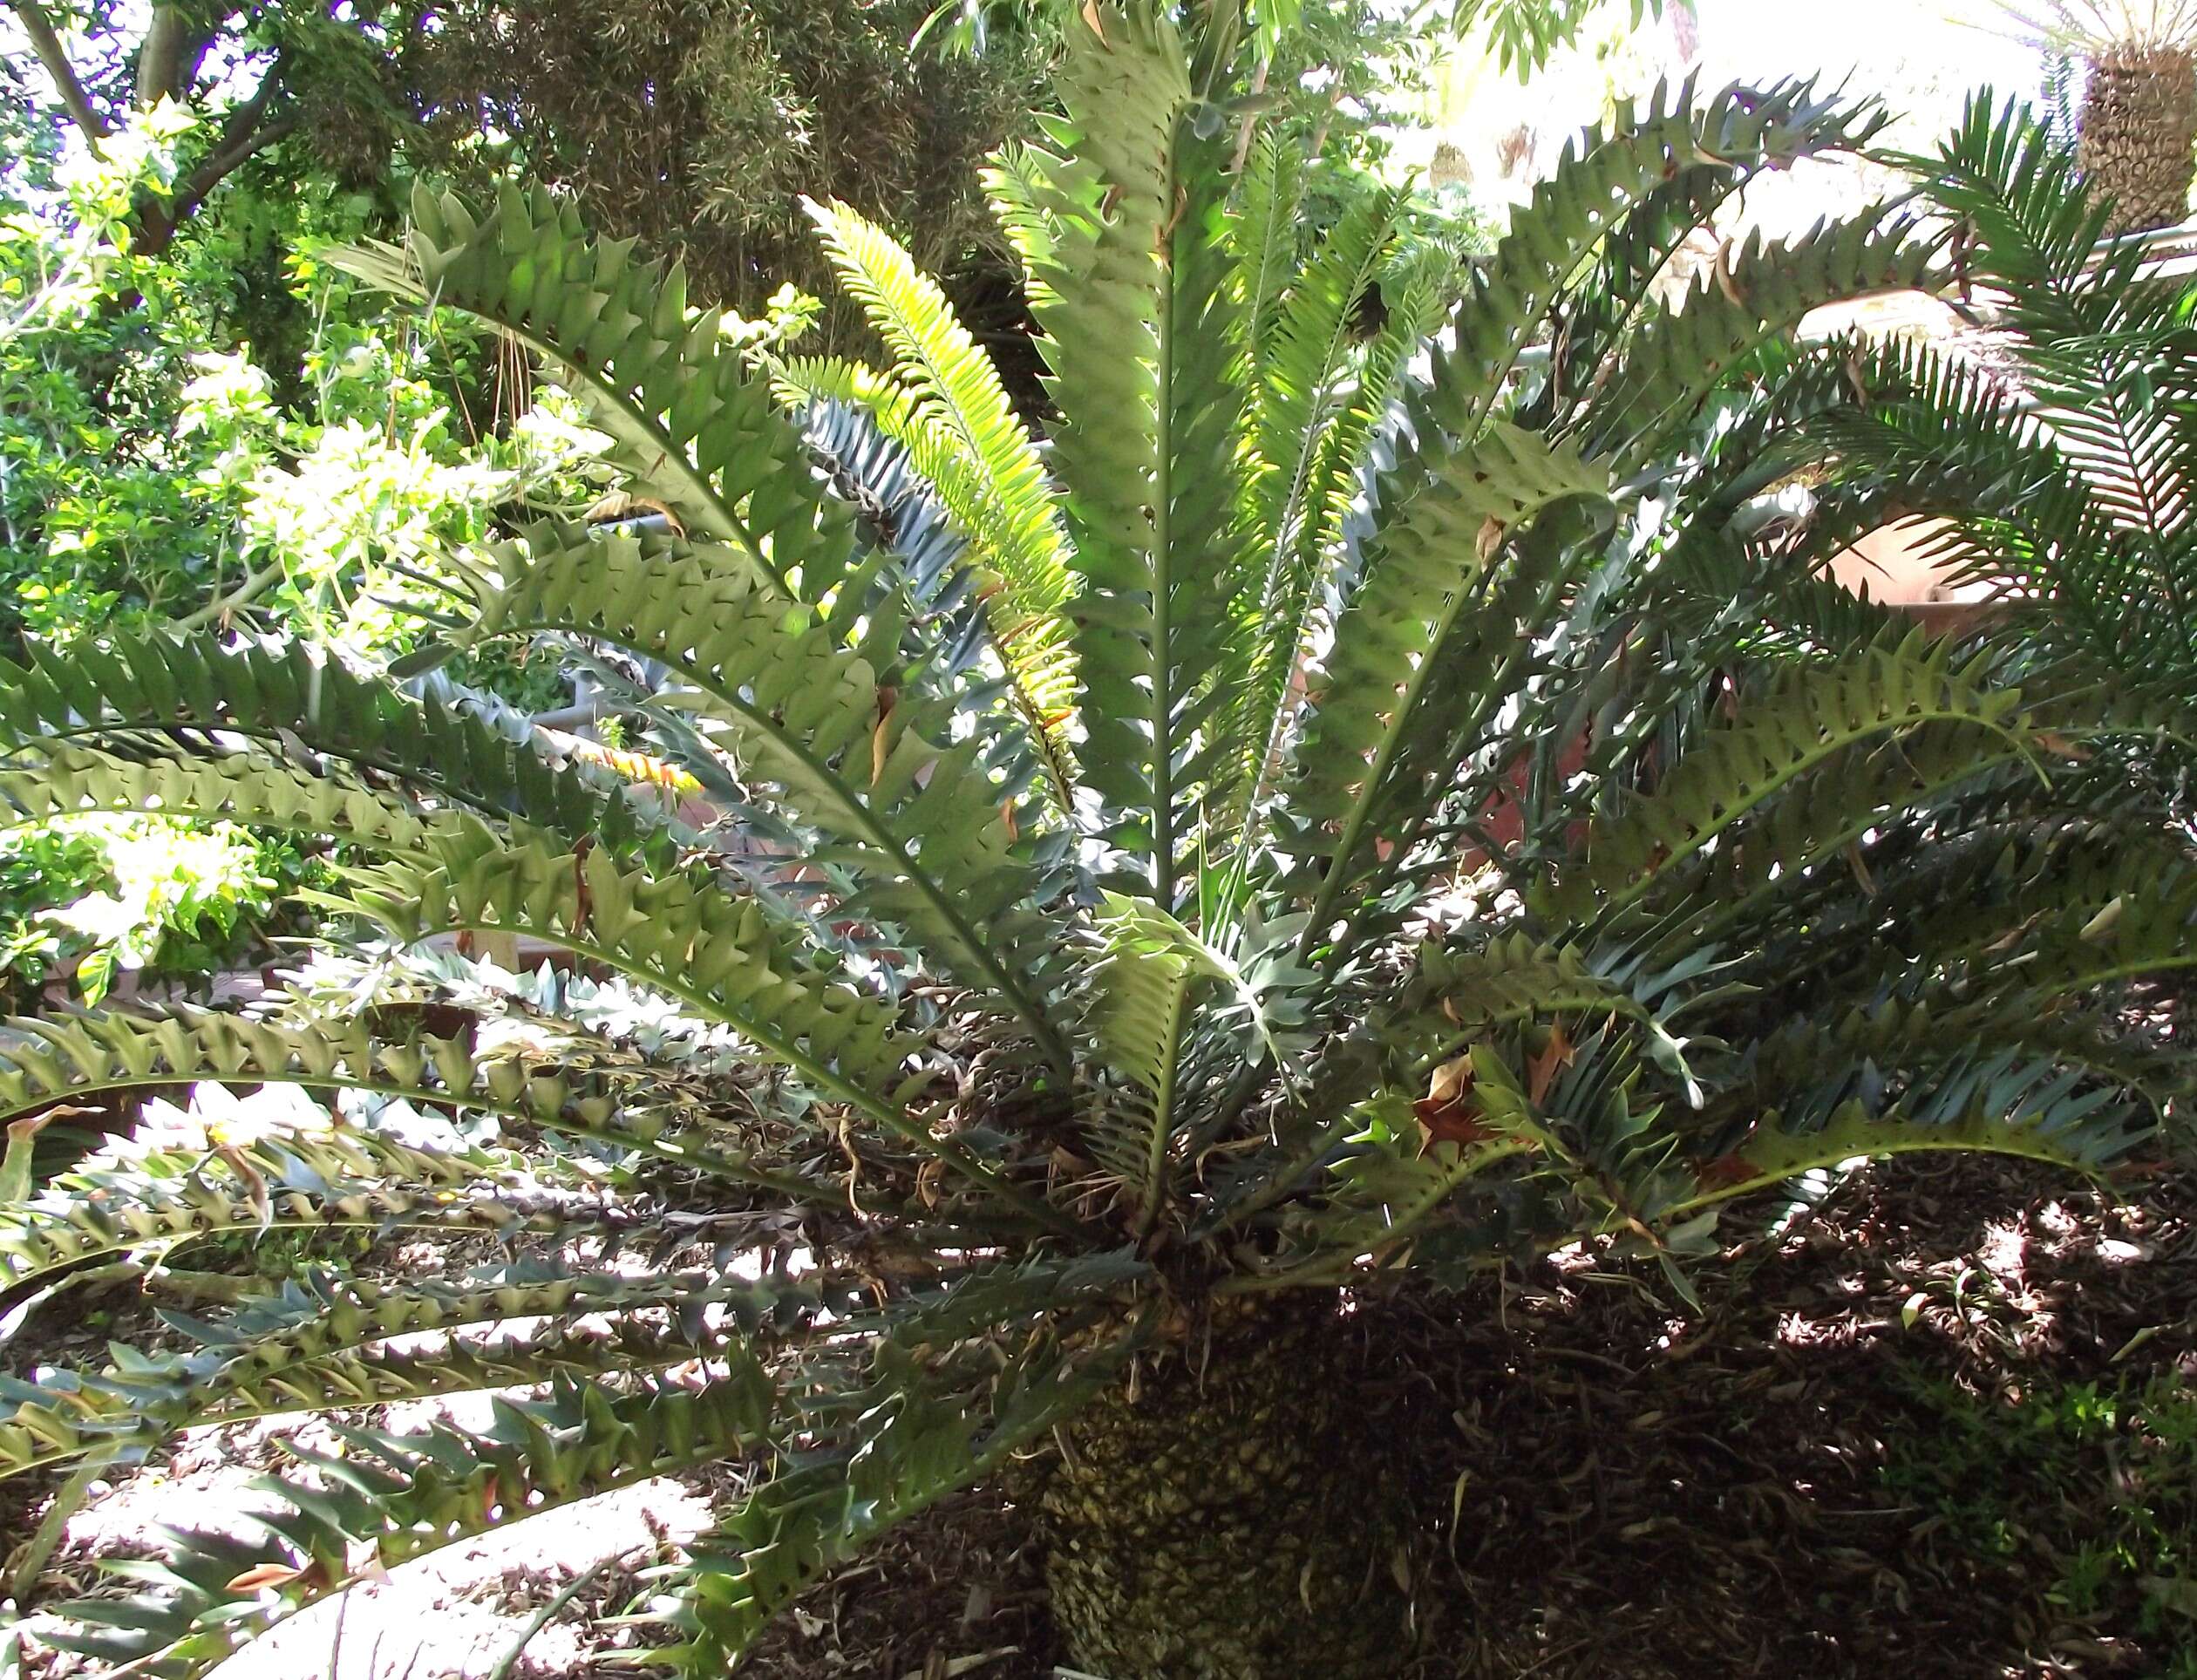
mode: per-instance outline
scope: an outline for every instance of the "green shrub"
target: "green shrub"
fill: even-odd
[[[147,980],[194,976],[257,961],[269,954],[269,923],[278,906],[318,875],[288,838],[260,838],[228,825],[203,826],[158,815],[99,815],[62,818],[47,826],[13,828],[0,835],[0,973],[18,1009],[38,1007],[50,981],[58,978],[83,1003],[98,1004],[124,972],[142,973]]]

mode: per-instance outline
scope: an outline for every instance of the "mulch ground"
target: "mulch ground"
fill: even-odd
[[[1668,1680],[1780,1674],[1984,1680],[1987,1676],[2197,1674],[2197,1620],[2147,1631],[2123,1602],[2087,1616],[2051,1601],[2061,1580],[2055,1543],[2104,1526],[2082,1500],[2110,1500],[2105,1462],[2095,1488],[2026,1486],[2021,1463],[1944,1463],[1949,1405],[1991,1418],[2039,1388],[2179,1380],[2197,1391],[2197,1176],[2160,1180],[2126,1206],[2017,1167],[1969,1160],[1875,1167],[1702,1276],[1699,1313],[1576,1258],[1466,1296],[1367,1310],[1361,1333],[1409,1343],[1405,1364],[1425,1391],[1388,1408],[1421,1432],[1425,1486],[1439,1491],[1440,1525],[1417,1582],[1422,1650],[1404,1672],[1419,1680]],[[780,1677],[979,1673],[990,1680],[1040,1680],[1054,1672],[1035,1554],[1025,1527],[996,1499],[969,1499],[899,1534],[852,1575],[815,1593],[757,1659],[756,1673]],[[2009,1519],[1985,1546],[1960,1493]]]
[[[1403,1673],[1418,1680],[1656,1680],[1774,1674],[1969,1680],[2001,1676],[2197,1676],[2197,1609],[2150,1609],[2132,1585],[2070,1593],[2071,1555],[2093,1538],[2110,1547],[2137,1472],[2121,1437],[2070,1457],[2025,1447],[2023,1405],[2080,1385],[2197,1389],[2197,1174],[2160,1179],[2126,1205],[1999,1163],[1874,1167],[1771,1230],[1775,1207],[1728,1223],[1736,1248],[1701,1277],[1698,1311],[1577,1255],[1464,1295],[1366,1306],[1351,1321],[1405,1374],[1368,1398],[1368,1428],[1404,1428],[1431,1527],[1415,1589],[1420,1644]],[[745,1671],[771,1679],[1043,1680],[1056,1662],[1035,1547],[1023,1516],[994,1493],[946,1503],[806,1598],[777,1626]],[[645,1588],[609,1571],[529,1649],[520,1675],[602,1675],[637,1636],[600,1627]],[[523,1552],[444,1575],[434,1604],[519,1625],[576,1571],[572,1560]],[[55,1566],[79,1590],[96,1553],[136,1549],[94,1503]],[[488,1639],[439,1662],[414,1654],[378,1674],[348,1651],[341,1680],[484,1672]],[[0,1536],[25,1533],[37,1510],[0,1483]],[[82,1670],[35,1649],[29,1672],[52,1680]]]
[[[1448,1460],[1463,1481],[1450,1572],[1432,1583],[1444,1613],[1422,1675],[1942,1677],[2166,1672],[2189,1655],[2197,1622],[2146,1637],[2122,1622],[2119,1603],[2086,1622],[2050,1602],[2061,1577],[2053,1541],[2107,1527],[2102,1513],[2037,1509],[2018,1460],[1953,1451],[1968,1418],[2004,1417],[2025,1395],[2086,1382],[2108,1390],[2157,1376],[2197,1386],[2197,1189],[2187,1177],[2156,1185],[2139,1207],[2051,1191],[2044,1176],[1969,1161],[1932,1167],[1906,1162],[1863,1174],[1779,1238],[1758,1238],[1703,1282],[1704,1312],[1683,1314],[1583,1269],[1481,1302],[1416,1361],[1455,1408]],[[2111,1487],[2054,1488],[2054,1499],[2110,1503]],[[1984,1546],[1973,1511],[2002,1519]]]

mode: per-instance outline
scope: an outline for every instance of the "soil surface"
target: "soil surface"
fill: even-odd
[[[2197,1175],[2160,1176],[2128,1203],[1994,1162],[1905,1163],[1861,1172],[1812,1207],[1757,1205],[1727,1222],[1735,1246],[1697,1277],[1699,1307],[1577,1253],[1462,1295],[1355,1303],[1349,1324],[1397,1375],[1365,1395],[1368,1429],[1401,1431],[1429,1520],[1413,1582],[1417,1638],[1398,1675],[1499,1680],[1656,1680],[1780,1674],[1965,1680],[2003,1676],[2197,1676],[2197,1559],[2176,1549],[2197,1531]],[[609,1619],[647,1603],[640,1575],[701,1529],[724,1477],[635,1486],[430,1558],[292,1621],[227,1670],[230,1679],[425,1680],[490,1673],[539,1611],[580,1575],[587,1581],[526,1646],[514,1676],[607,1676],[650,1635]],[[1024,1513],[985,1491],[944,1504],[799,1603],[745,1670],[767,1679],[1028,1680],[1057,1673],[1035,1546]],[[197,1432],[162,1461],[116,1481],[77,1514],[33,1603],[107,1590],[98,1560],[146,1552],[148,1527],[241,1507],[249,1478],[279,1459],[270,1425]],[[143,1309],[110,1296],[114,1323],[71,1323],[6,1350],[9,1365],[96,1358],[106,1336],[138,1334]],[[0,1482],[0,1554],[34,1526],[51,1486]],[[2193,1432],[2175,1447],[2116,1396],[2142,1391]],[[92,1670],[34,1638],[24,1680],[64,1680]],[[382,1425],[418,1428],[431,1414],[413,1406]]]

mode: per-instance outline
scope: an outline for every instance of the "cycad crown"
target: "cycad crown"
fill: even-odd
[[[423,194],[407,244],[354,253],[355,272],[509,332],[587,403],[636,491],[670,515],[655,535],[538,523],[459,561],[440,650],[548,643],[629,682],[626,714],[724,814],[697,832],[660,791],[549,756],[523,724],[412,666],[395,685],[300,650],[150,636],[35,659],[0,680],[5,790],[22,817],[151,805],[339,836],[368,854],[325,914],[396,941],[365,1011],[303,992],[250,1018],[187,1011],[24,1023],[0,1094],[22,1116],[96,1088],[275,1081],[346,1096],[330,1129],[175,1148],[122,1145],[4,1212],[0,1286],[57,1289],[94,1259],[269,1227],[486,1227],[541,1244],[647,1214],[572,1193],[580,1161],[666,1174],[803,1241],[813,1267],[738,1274],[729,1248],[645,1279],[526,1262],[457,1284],[314,1282],[189,1333],[197,1350],[0,1391],[0,1469],[127,1459],[191,1423],[540,1384],[487,1429],[395,1438],[357,1428],[245,1536],[180,1535],[144,1601],[85,1611],[87,1646],[187,1674],[359,1571],[629,1479],[738,1455],[755,1480],[679,1578],[663,1656],[716,1672],[795,1591],[896,1520],[995,1468],[1116,1383],[1126,1359],[1234,1301],[1416,1275],[1439,1285],[1583,1234],[1682,1273],[1731,1197],[1852,1157],[1939,1147],[1996,1150],[2093,1171],[2150,1129],[2171,1065],[2120,1027],[2122,988],[2187,962],[2197,875],[2168,842],[2094,823],[2126,724],[2093,703],[2004,687],[1989,654],[1956,656],[1805,582],[1773,595],[1744,516],[1799,425],[1842,400],[1854,346],[1796,347],[1802,316],[1834,299],[1934,279],[1938,241],[1881,215],[1732,252],[1677,306],[1650,296],[1668,255],[1755,172],[1860,146],[1876,123],[1800,85],[1667,94],[1576,146],[1437,326],[1438,282],[1394,265],[1401,201],[1376,194],[1305,251],[1294,159],[1266,139],[1235,179],[1222,42],[1190,54],[1151,10],[1094,7],[1071,48],[1046,143],[1002,156],[992,183],[1028,269],[1058,418],[1041,448],[942,297],[886,235],[839,206],[815,212],[831,256],[879,330],[887,365],[748,364],[669,272],[588,236],[548,194],[512,190],[486,214]],[[513,981],[418,942],[512,935],[631,985]],[[381,1104],[497,1116],[529,1152],[399,1143]],[[273,1558],[298,1571],[252,1607],[250,1567]],[[1371,286],[1389,308],[1371,343],[1351,323]],[[450,1337],[432,1359],[390,1345],[423,1330]]]
[[[1830,452],[1840,465],[1822,517],[1848,532],[1894,513],[1931,519],[1943,569],[1961,581],[1982,583],[2045,658],[2186,696],[2197,685],[2197,357],[2192,282],[2153,239],[2108,239],[2110,206],[2078,184],[2077,160],[2057,148],[2017,105],[1996,106],[1988,90],[1971,99],[1958,127],[1934,153],[1910,160],[1928,198],[1962,228],[1955,255],[1962,284],[1993,313],[1998,356],[1985,362],[1924,346],[1871,354],[1850,402],[1826,411],[1783,446],[1793,459]]]

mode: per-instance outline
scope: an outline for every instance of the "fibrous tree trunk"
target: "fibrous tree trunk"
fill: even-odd
[[[2197,174],[2197,58],[2179,48],[2131,48],[2110,51],[2092,61],[2080,123],[2079,157],[2093,193],[2114,201],[2108,227],[2117,234],[2177,225],[2187,218],[2193,176]]]
[[[1310,1676],[1364,1680],[1397,1674],[1408,1649],[1402,1497],[1383,1470],[1384,1453],[1354,1392],[1342,1323],[1326,1307],[1250,1311],[1193,1337],[1136,1387],[1111,1396],[1077,1418],[1042,1499],[1053,1613],[1073,1665],[1112,1680],[1291,1680]]]

